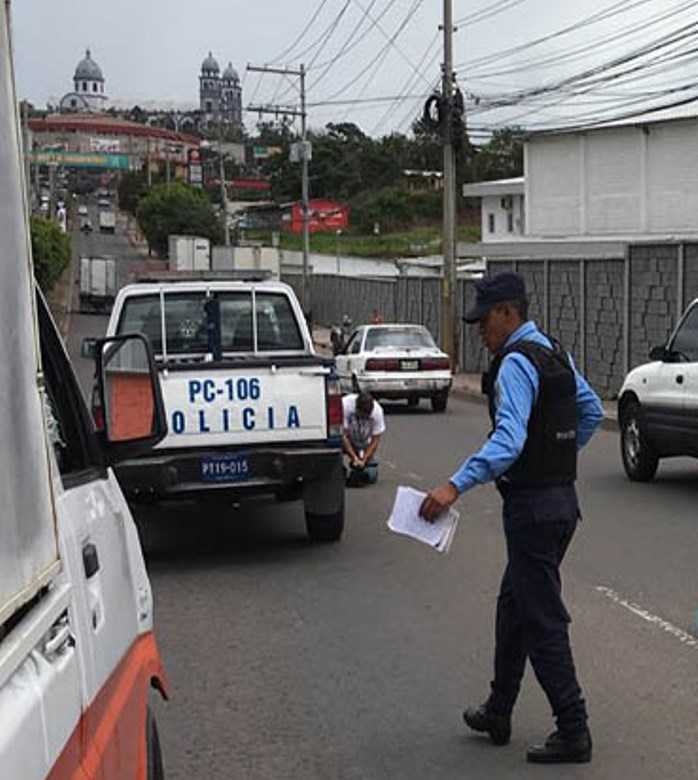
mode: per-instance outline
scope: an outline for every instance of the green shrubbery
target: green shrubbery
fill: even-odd
[[[389,187],[373,192],[367,192],[356,198],[351,204],[351,218],[352,228],[360,233],[369,234],[377,223],[382,234],[406,229],[415,224],[432,222],[440,218],[442,211],[442,194],[438,192],[421,192],[413,193],[397,187]]]
[[[56,222],[40,217],[32,217],[30,221],[32,251],[35,277],[44,293],[48,293],[53,287],[69,264],[71,257],[71,239],[69,235],[64,233]]]

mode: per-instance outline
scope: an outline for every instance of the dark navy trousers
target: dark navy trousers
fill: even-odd
[[[573,736],[586,728],[587,714],[584,700],[577,679],[570,645],[568,629],[570,617],[563,603],[559,568],[575,530],[580,515],[574,485],[539,488],[514,489],[501,481],[497,486],[503,498],[503,516],[508,560],[497,601],[496,624],[495,676],[492,682],[492,707],[502,713],[511,713],[518,695],[527,658],[550,703],[560,731]]]

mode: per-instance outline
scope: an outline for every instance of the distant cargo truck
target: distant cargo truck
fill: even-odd
[[[111,257],[82,257],[80,261],[80,312],[109,312],[112,306],[117,292],[116,271],[116,260]]]
[[[210,259],[211,255],[210,242],[207,238],[184,235],[170,235],[169,240],[169,271],[210,271]]]
[[[99,216],[99,229],[101,233],[114,233],[116,226],[116,216],[114,211],[100,211]]]

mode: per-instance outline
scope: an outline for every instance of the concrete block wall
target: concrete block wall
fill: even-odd
[[[653,346],[665,344],[676,323],[678,284],[678,245],[644,245],[630,247],[630,363],[636,365],[647,361],[649,349]]]
[[[558,339],[565,349],[572,354],[576,364],[581,365],[582,354],[581,349],[581,281],[580,264],[561,261],[551,261],[549,265],[549,293],[550,297],[548,330],[551,335]]]
[[[586,358],[585,373],[594,388],[604,397],[613,397],[619,389],[625,376],[624,361],[624,260],[619,260],[585,261],[586,311],[585,321],[586,325]]]
[[[684,291],[682,304],[682,308],[686,307],[689,303],[698,297],[698,244],[687,244],[684,250],[684,269]]]

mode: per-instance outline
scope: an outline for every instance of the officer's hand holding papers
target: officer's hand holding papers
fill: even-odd
[[[406,535],[430,545],[440,552],[447,553],[450,548],[455,532],[459,516],[458,512],[448,507],[433,520],[428,520],[419,515],[427,498],[427,494],[409,487],[398,486],[395,502],[388,523],[389,530]]]

